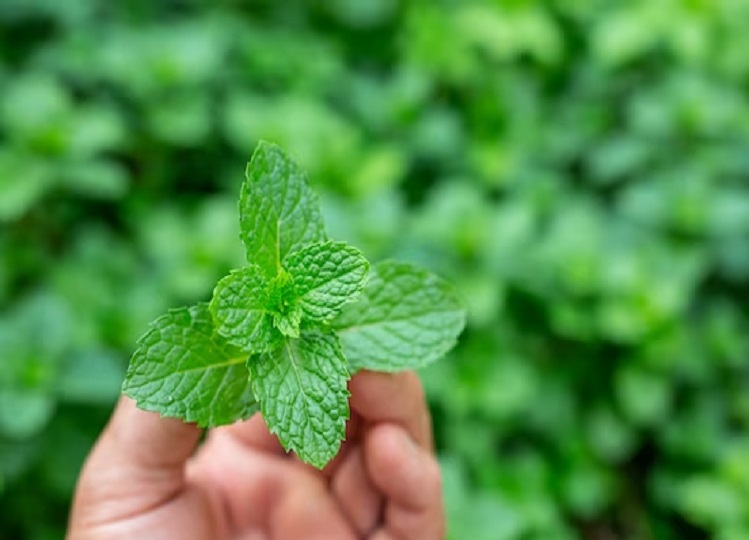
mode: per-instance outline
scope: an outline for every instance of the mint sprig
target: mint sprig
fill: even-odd
[[[233,271],[217,283],[211,302],[174,310],[156,320],[138,343],[123,384],[123,392],[136,401],[139,407],[210,428],[247,418],[259,410],[286,450],[295,452],[302,460],[322,469],[338,452],[349,415],[347,381],[356,369],[395,371],[421,367],[441,357],[453,347],[465,323],[465,312],[451,286],[440,278],[413,265],[388,261],[371,266],[357,248],[327,239],[318,201],[300,167],[275,145],[260,142],[248,165],[239,203],[241,239],[246,247],[248,266]]]

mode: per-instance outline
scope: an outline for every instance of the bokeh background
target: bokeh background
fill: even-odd
[[[392,256],[421,263],[455,281],[469,308],[469,326],[453,355],[424,372],[443,466],[452,540],[747,540],[749,528],[749,0],[331,0],[319,1],[161,0],[0,0],[0,539],[60,539],[77,471],[113,405],[135,340],[165,308],[209,299],[214,281],[242,262],[235,207],[245,163],[259,138],[275,141],[295,154],[321,192],[330,234],[361,246],[373,261]]]

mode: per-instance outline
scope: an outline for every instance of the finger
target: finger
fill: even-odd
[[[211,438],[189,463],[188,474],[191,484],[203,487],[205,491],[217,493],[223,503],[228,524],[227,529],[235,536],[250,531],[259,531],[271,538],[286,539],[298,538],[313,539],[332,538],[343,540],[354,539],[353,530],[329,493],[327,481],[317,472],[313,473],[289,460],[279,459],[264,452],[254,451],[232,437],[226,436]]]
[[[238,540],[268,540],[268,537],[263,532],[256,530],[252,530],[250,531],[246,531],[242,533]]]
[[[358,533],[365,535],[371,533],[380,518],[383,503],[383,499],[369,477],[364,461],[363,453],[361,447],[353,447],[348,453],[345,460],[341,462],[332,480],[331,488],[341,509]]]
[[[195,426],[175,419],[163,418],[157,414],[140,410],[130,398],[122,397],[110,421],[86,462],[80,477],[73,509],[73,517],[82,513],[89,518],[100,512],[100,519],[116,519],[116,513],[131,514],[143,509],[153,508],[170,499],[184,484],[184,465],[196,447],[201,431]]]
[[[309,476],[305,475],[303,479],[299,478],[291,488],[286,490],[281,500],[272,510],[270,521],[269,537],[281,539],[330,540],[354,540],[358,538],[339,508],[329,493],[325,484],[319,476]]]
[[[210,437],[195,456],[188,464],[187,475],[190,484],[200,486],[207,492],[217,494],[228,522],[228,528],[234,535],[251,531],[267,531],[269,524],[268,517],[273,507],[277,505],[288,485],[293,485],[289,472],[288,461],[276,458],[264,452],[259,452],[247,446],[230,435],[217,433],[216,436]]]
[[[349,383],[351,395],[350,404],[355,411],[370,423],[391,422],[403,426],[417,443],[427,448],[432,448],[431,423],[425,400],[423,388],[415,372],[385,373],[362,371],[355,375]]]
[[[366,466],[373,483],[386,496],[386,504],[383,529],[374,536],[373,540],[392,538],[403,540],[443,540],[445,529],[440,469],[436,460],[431,453],[417,445],[403,428],[390,424],[383,424],[372,428],[365,442],[365,454]]]
[[[276,436],[270,433],[262,416],[258,413],[253,416],[248,420],[212,430],[211,436],[229,436],[246,447],[262,451],[281,456],[287,454]]]
[[[148,412],[137,408],[134,400],[123,396],[120,400],[111,419],[94,452],[107,452],[107,462],[118,458],[118,466],[147,471],[180,471],[196,446],[202,430],[193,424],[187,424],[178,419],[161,417],[158,413]]]

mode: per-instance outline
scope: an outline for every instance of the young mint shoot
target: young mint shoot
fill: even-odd
[[[421,367],[441,357],[453,347],[465,324],[465,312],[451,286],[439,277],[410,264],[388,261],[371,266],[359,249],[327,238],[316,194],[309,187],[305,173],[277,146],[260,142],[248,165],[239,203],[240,236],[246,250],[248,266],[233,271],[217,283],[211,302],[171,311],[154,321],[137,343],[122,389],[140,408],[211,428],[248,418],[259,410],[286,450],[295,452],[300,459],[322,469],[338,452],[349,416],[347,382],[356,370],[397,371]]]

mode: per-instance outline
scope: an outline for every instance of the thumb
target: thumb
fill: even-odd
[[[130,398],[122,396],[108,425],[87,460],[80,476],[71,516],[72,524],[79,520],[105,522],[132,515],[156,507],[175,496],[185,486],[184,465],[193,452],[202,432],[197,426],[138,409]]]

